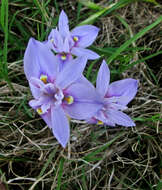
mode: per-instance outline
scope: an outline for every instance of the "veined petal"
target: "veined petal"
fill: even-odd
[[[87,57],[87,59],[94,60],[99,58],[100,56],[96,53],[88,49],[86,49],[79,47],[74,47],[74,49],[73,47],[71,51],[72,53],[73,54],[80,57],[83,56]]]
[[[135,124],[129,116],[124,113],[123,112],[111,109],[108,109],[106,113],[108,120],[110,120],[119,125],[125,126],[126,127],[135,126]]]
[[[81,77],[81,75],[85,67],[87,60],[85,57],[79,57],[74,60],[68,63],[67,64],[67,65],[58,76],[56,80],[56,82],[57,86],[63,89],[67,87],[69,85],[74,82]]]
[[[60,144],[65,148],[70,136],[70,132],[68,119],[67,118],[63,110],[60,106],[56,107],[53,107],[51,111],[52,125],[52,130],[54,135]]]
[[[84,26],[79,26],[75,28],[71,31],[71,36],[75,38],[75,37],[79,37],[78,38],[77,46],[79,47],[83,47],[84,48],[89,46],[93,43],[97,36],[99,31],[99,28],[96,27],[92,25],[82,25]]]
[[[65,12],[62,10],[59,17],[59,24],[58,22],[59,31],[63,38],[64,37],[66,36],[69,35],[69,31],[68,18]]]
[[[128,78],[129,79],[125,79],[114,82],[110,84],[107,92],[106,97],[113,97],[113,96],[117,97],[121,97],[117,103],[121,104],[122,105],[126,105],[133,99],[137,92],[138,85],[138,81],[134,79]]]
[[[96,87],[97,90],[99,94],[100,93],[101,96],[104,97],[108,89],[110,78],[110,71],[108,67],[108,66],[104,60],[103,59],[102,65],[101,65],[97,76]]]

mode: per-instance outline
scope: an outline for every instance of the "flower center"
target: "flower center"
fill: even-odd
[[[104,123],[102,121],[98,120],[97,123],[99,125],[103,125]]]
[[[41,108],[37,108],[36,110],[39,115],[42,115],[43,113],[43,112]]]
[[[63,54],[62,53],[61,58],[63,61],[67,59],[67,55],[65,54]]]
[[[76,43],[79,39],[77,36],[74,36],[73,39]]]
[[[40,77],[40,79],[45,85],[47,82],[47,75],[43,75],[43,73]]]
[[[54,39],[52,38],[50,40],[52,44],[54,41]]]
[[[70,105],[71,104],[75,101],[74,100],[73,96],[66,96],[65,98],[64,96],[64,101],[65,99],[66,103]]]

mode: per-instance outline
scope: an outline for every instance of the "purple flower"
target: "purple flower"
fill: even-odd
[[[127,109],[127,104],[133,99],[137,92],[138,85],[138,81],[130,78],[121,80],[114,82],[109,85],[110,79],[110,72],[108,67],[105,61],[103,61],[98,73],[96,84],[96,89],[97,91],[100,95],[102,99],[102,103],[103,105],[101,109],[90,119],[87,121],[91,123],[104,124],[111,126],[115,126],[115,124],[116,124],[128,127],[129,126],[135,126],[135,124],[129,116],[122,112],[123,110]]]
[[[95,89],[82,75],[83,70],[86,64],[87,59],[83,57],[80,57],[69,62],[65,68],[60,72],[59,71],[57,60],[56,56],[42,43],[32,38],[29,41],[24,57],[24,71],[27,78],[29,82],[30,88],[34,99],[29,102],[29,105],[39,113],[46,123],[52,130],[54,135],[61,145],[65,147],[69,139],[70,134],[69,123],[67,116],[77,119],[86,119],[93,116],[101,107],[100,98],[96,92]]]
[[[96,38],[98,34],[99,30],[98,28],[92,25],[87,25],[79,26],[73,29],[71,32],[69,31],[68,18],[64,11],[62,10],[59,17],[58,28],[52,30],[49,36],[48,37],[48,42],[47,42],[50,48],[54,50],[54,51],[57,55],[58,60],[60,61],[63,66],[67,61],[71,60],[73,55],[78,56],[83,56],[88,58],[86,59],[91,59],[91,60],[99,58],[99,55],[92,51],[85,48],[92,44]]]

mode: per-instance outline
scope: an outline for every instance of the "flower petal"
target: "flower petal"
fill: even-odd
[[[48,37],[48,43],[50,44],[50,48],[54,50],[56,53],[60,53],[63,52],[63,39],[61,35],[58,31],[57,29],[52,29]]]
[[[32,77],[39,78],[41,74],[45,74],[49,76],[51,80],[55,78],[58,71],[58,65],[56,61],[56,58],[49,48],[48,48],[46,43],[43,43],[31,38],[29,41],[27,48],[25,52],[24,61],[24,69],[26,76],[28,80]]]
[[[32,77],[39,77],[40,71],[40,67],[39,63],[37,59],[36,52],[35,44],[34,43],[34,39],[32,38],[31,37],[28,43],[27,47],[25,51],[24,58],[24,70],[26,77],[28,80]]]
[[[43,119],[50,129],[52,129],[52,125],[51,116],[51,111],[50,110],[46,113],[41,115],[42,119]]]
[[[96,87],[97,90],[99,94],[100,93],[101,96],[104,97],[108,89],[110,78],[110,71],[108,67],[108,66],[104,60],[103,59],[102,65],[101,65],[97,76]]]
[[[51,111],[52,125],[52,130],[54,135],[60,144],[65,148],[70,136],[70,132],[68,120],[63,110],[60,106],[56,107],[53,107]]]
[[[129,79],[125,79],[114,82],[110,84],[106,95],[108,97],[116,96],[114,97],[121,97],[121,99],[119,99],[117,103],[124,105],[126,105],[133,99],[137,92],[138,85],[138,81],[134,79],[128,78]]]
[[[74,102],[68,106],[65,102],[64,106],[63,106],[67,114],[71,117],[77,119],[86,119],[92,117],[102,106],[101,100],[99,94],[96,93],[94,86],[92,89],[89,84],[87,85],[83,83],[74,83],[68,87],[65,91],[65,93],[73,97],[74,98]]]
[[[131,126],[135,126],[135,124],[129,116],[124,113],[123,112],[111,109],[110,109],[106,112],[107,118],[107,119],[119,125],[121,125],[127,127]]]
[[[89,46],[93,43],[97,36],[99,31],[99,28],[96,27],[92,25],[82,25],[84,26],[79,26],[75,28],[71,31],[71,36],[75,37],[79,37],[78,38],[77,46],[82,47],[84,48]]]
[[[87,60],[85,57],[79,57],[74,60],[68,63],[67,64],[67,65],[58,76],[56,80],[56,82],[57,86],[62,88],[63,89],[67,87],[69,85],[74,82],[79,78],[80,78],[83,71],[85,67]]]
[[[109,126],[115,126],[115,124],[113,120],[107,119],[107,118],[104,111],[100,110],[101,111],[98,111],[96,115],[94,117],[99,121],[101,121],[105,124]]]
[[[69,31],[68,18],[65,12],[62,10],[59,17],[59,24],[58,22],[59,31],[63,38],[64,37],[66,36],[69,35]]]
[[[64,41],[63,50],[63,52],[69,53],[69,47],[70,49],[69,44],[69,38],[67,36]]]
[[[87,59],[94,60],[99,58],[100,56],[96,53],[88,49],[86,49],[79,47],[74,47],[74,49],[73,47],[71,51],[72,53],[73,54],[80,57],[83,56],[87,57]]]

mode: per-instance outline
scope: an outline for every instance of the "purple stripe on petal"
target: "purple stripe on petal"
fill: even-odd
[[[70,136],[70,132],[68,119],[67,118],[63,110],[59,105],[57,108],[53,107],[51,111],[52,125],[52,130],[54,135],[60,144],[65,148]]]

